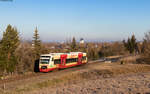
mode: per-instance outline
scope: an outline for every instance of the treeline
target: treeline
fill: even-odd
[[[38,61],[40,54],[46,54],[52,52],[77,52],[81,51],[82,52],[86,52],[88,56],[88,60],[94,60],[98,59],[102,57],[117,55],[141,54],[145,59],[145,60],[149,60],[150,54],[150,33],[146,33],[145,36],[144,40],[142,42],[138,42],[133,34],[130,39],[129,37],[128,40],[124,40],[119,42],[108,42],[103,43],[89,42],[82,43],[76,42],[76,40],[74,36],[71,41],[67,41],[63,43],[47,43],[41,42],[40,37],[38,33],[38,29],[36,28],[35,28],[33,37],[32,41],[26,41],[20,40],[19,32],[18,32],[16,28],[11,26],[12,25],[8,25],[6,29],[3,33],[3,35],[0,41],[0,74],[2,75],[16,73],[21,73],[30,72],[28,71],[34,72],[35,70],[35,66],[38,66]]]

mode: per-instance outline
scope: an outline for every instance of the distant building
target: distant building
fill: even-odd
[[[80,44],[84,44],[84,39],[82,37],[80,40]]]

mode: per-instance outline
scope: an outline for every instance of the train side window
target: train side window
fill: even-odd
[[[76,58],[76,62],[78,62],[78,58]]]
[[[71,63],[71,59],[67,59],[66,62],[67,63]]]
[[[67,63],[69,63],[78,62],[78,58],[69,58],[71,59],[67,59],[66,62]]]
[[[61,59],[55,59],[54,62],[54,64],[61,64]]]
[[[78,62],[78,58],[73,59],[76,61],[74,62]]]
[[[81,60],[86,60],[86,56],[85,56],[81,58],[83,59]]]

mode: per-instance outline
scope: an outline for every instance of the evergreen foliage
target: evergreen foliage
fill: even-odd
[[[131,38],[128,38],[127,43],[124,39],[123,41],[124,45],[126,48],[131,54],[136,52],[137,48],[137,44],[136,39],[134,35],[133,34]]]
[[[10,25],[8,25],[6,30],[7,31],[3,32],[3,37],[0,43],[0,65],[3,71],[8,73],[9,72],[13,72],[15,69],[15,67],[17,63],[15,55],[16,48],[19,46],[20,39],[19,41],[19,35],[16,28],[14,28]]]
[[[40,55],[41,49],[41,42],[38,32],[37,27],[34,32],[33,41],[33,52],[35,56],[35,59],[38,59]]]
[[[74,36],[71,43],[71,51],[76,51],[77,47],[76,40]]]

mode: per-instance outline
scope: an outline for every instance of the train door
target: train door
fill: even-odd
[[[65,54],[61,55],[61,61],[60,68],[65,68],[66,60],[67,56],[68,55]]]
[[[83,53],[79,53],[78,56],[78,65],[81,65],[82,63],[82,59]]]

